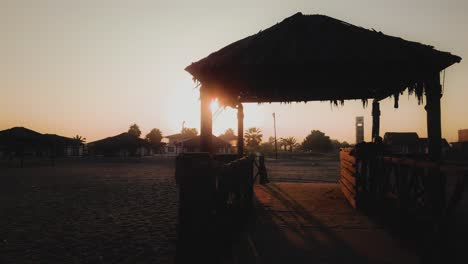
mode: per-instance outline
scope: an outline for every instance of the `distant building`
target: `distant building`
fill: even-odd
[[[237,153],[237,149],[238,137],[236,135],[232,134],[224,135],[226,134],[219,136],[219,139],[221,139],[227,142],[231,145],[231,153]]]
[[[164,147],[164,153],[167,155],[176,155],[183,152],[182,151],[180,142],[190,138],[191,137],[180,133],[176,133],[178,134],[175,134],[164,137],[167,141],[166,145]]]
[[[99,156],[120,157],[137,156],[141,157],[142,156],[152,155],[152,148],[148,142],[130,133],[126,132],[121,134],[96,141],[87,144],[89,155]]]
[[[82,156],[84,151],[84,145],[83,143],[79,143],[76,139],[65,137],[59,135],[53,134],[44,134],[44,138],[45,136],[49,142],[54,142],[55,152],[57,156],[69,157],[76,156]]]
[[[200,136],[194,136],[188,137],[182,134],[176,134],[167,136],[168,142],[165,146],[165,155],[177,155],[181,153],[187,153],[200,152]],[[233,153],[231,144],[213,135],[212,138],[213,149],[215,154],[228,154]]]
[[[52,134],[44,134],[22,127],[14,127],[6,130],[0,131],[0,157],[26,156],[41,157],[59,157],[82,156],[83,154],[84,144],[76,139],[70,138]]]
[[[399,154],[428,154],[428,138],[420,138],[416,132],[388,132],[384,134],[383,143],[388,145],[392,153]],[[441,152],[444,157],[450,150],[450,146],[446,139],[443,138],[441,144]]]
[[[458,142],[468,142],[468,129],[461,129],[463,130],[458,130]]]
[[[356,144],[360,143],[364,141],[364,118],[363,116],[359,116],[357,117],[356,118]]]
[[[421,153],[420,143],[418,134],[414,132],[388,132],[384,134],[383,143],[389,145],[391,153],[402,154],[414,154]]]
[[[452,147],[455,155],[459,158],[466,159],[464,160],[468,159],[468,129],[463,129],[458,131],[458,142],[452,142]]]
[[[442,156],[446,156],[449,152],[451,149],[451,147],[447,140],[444,137],[441,142],[441,152]],[[428,154],[429,152],[428,143],[428,139],[426,138],[419,138],[420,150],[421,153]]]

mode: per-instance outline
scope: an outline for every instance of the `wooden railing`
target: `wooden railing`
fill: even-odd
[[[243,157],[237,160],[235,156],[213,156],[205,153],[180,154],[176,159],[176,180],[179,187],[179,209],[178,258],[180,263],[201,261],[208,262],[219,262],[220,254],[229,247],[234,232],[238,230],[247,218],[253,203],[253,185],[254,181],[253,168],[254,160],[250,157]]]
[[[348,149],[342,149],[340,154],[341,164],[341,175],[340,182],[343,193],[353,207],[375,212],[395,209],[403,216],[410,216],[438,221],[445,216],[450,215],[459,202],[468,182],[468,164],[443,163],[430,161],[423,156],[417,157],[406,157],[386,156],[375,147],[369,144],[364,151]]]
[[[339,183],[340,181],[340,186],[343,193],[353,208],[357,208],[357,202],[356,204],[357,194],[357,178],[356,169],[357,167],[356,158],[350,154],[352,148],[348,148],[340,150],[340,173],[341,177]]]

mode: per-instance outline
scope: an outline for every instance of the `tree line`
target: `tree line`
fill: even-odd
[[[332,139],[323,132],[319,130],[312,130],[304,139],[300,144],[295,137],[291,136],[278,138],[276,142],[274,137],[269,137],[267,141],[263,143],[263,133],[258,127],[251,127],[246,129],[244,135],[245,146],[247,151],[273,152],[275,149],[275,142],[279,151],[290,152],[296,151],[313,152],[325,152],[345,147],[350,147],[350,144],[345,141],[341,142],[335,139]],[[161,130],[157,128],[153,128],[144,138],[149,144],[158,149],[162,144],[163,135]],[[198,132],[196,128],[183,127],[181,131],[182,136],[193,137],[198,135]],[[132,124],[129,128],[128,133],[137,137],[141,136],[142,132],[137,124]],[[219,135],[219,138],[227,140],[236,136],[232,128],[228,128],[223,134]]]
[[[145,135],[144,140],[145,140],[154,148],[159,149],[162,145],[162,141],[163,135],[161,130],[157,128],[152,128],[150,132]],[[197,136],[198,132],[196,128],[193,128],[183,127],[181,131],[181,135],[188,138],[190,137]],[[135,136],[136,137],[140,138],[142,134],[142,132],[137,124],[131,124],[128,130],[128,133]]]
[[[278,150],[292,152],[295,150],[309,152],[325,152],[346,147],[350,147],[350,144],[345,141],[341,142],[335,139],[332,139],[320,130],[312,130],[300,144],[294,136],[285,137],[281,137],[276,140],[276,143],[274,137],[269,137],[267,141],[263,143],[263,133],[258,127],[251,127],[246,130],[244,134],[244,138],[247,151],[273,152],[275,148],[275,142]],[[218,136],[221,138],[228,138],[234,136],[234,129],[228,128],[225,133]]]

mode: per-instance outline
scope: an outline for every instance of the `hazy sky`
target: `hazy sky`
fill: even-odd
[[[179,132],[183,120],[187,126],[199,128],[199,96],[190,75],[183,70],[186,66],[231,43],[268,27],[299,11],[305,14],[324,14],[360,26],[431,45],[440,50],[449,51],[466,59],[446,70],[445,91],[442,101],[443,136],[452,141],[457,140],[457,129],[468,128],[468,89],[468,32],[468,0],[379,1],[373,0],[333,1],[329,0],[239,1],[199,0],[195,1],[117,0],[10,0],[0,0],[0,130],[15,126],[24,126],[45,133],[55,133],[67,136],[82,135],[91,141],[126,131],[131,123],[138,123],[145,134],[153,127],[160,128],[165,135]],[[370,140],[371,108],[363,109],[361,102],[349,101],[341,108],[332,107],[327,103],[246,105],[245,110],[245,127],[259,126],[267,139],[273,132],[272,112],[277,112],[278,137],[295,136],[300,140],[313,129],[320,129],[333,138],[354,142],[354,117],[364,115],[366,139]],[[381,131],[415,131],[426,137],[426,118],[424,109],[414,97],[401,96],[399,109],[393,109],[393,102],[389,99],[381,104]],[[230,126],[236,129],[235,111],[227,109],[214,118],[214,133],[218,134]]]

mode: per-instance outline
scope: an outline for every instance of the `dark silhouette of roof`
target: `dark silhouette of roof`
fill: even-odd
[[[77,145],[82,143],[75,139],[61,136],[53,134],[42,134],[33,130],[22,127],[15,127],[1,131],[0,132],[0,144],[7,145],[25,145],[29,144],[38,145]]]
[[[115,136],[109,137],[103,139],[88,143],[88,147],[91,148],[116,149],[123,148],[134,148],[144,146],[149,146],[148,142],[130,133],[126,132]]]
[[[323,15],[305,15],[298,13],[277,24],[256,34],[237,41],[188,66],[185,70],[204,86],[209,87],[213,94],[218,97],[223,104],[233,105],[239,102],[281,102],[327,100],[337,102],[349,99],[382,99],[389,96],[398,94],[408,88],[411,92],[415,92],[419,99],[423,96],[426,78],[461,60],[459,56],[436,50],[431,46],[409,41],[357,26]]]
[[[64,137],[59,135],[53,134],[44,134],[43,137],[50,142],[53,142],[57,144],[72,145],[83,145],[83,143],[76,139],[72,138]]]
[[[413,132],[386,132],[384,136],[383,142],[387,144],[394,145],[415,145],[419,144],[419,137],[417,133]]]
[[[42,135],[41,133],[22,127],[14,127],[12,128],[0,131],[0,139],[2,140],[15,139],[39,139]]]

